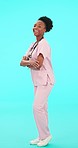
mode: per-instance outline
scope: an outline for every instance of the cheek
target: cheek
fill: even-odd
[[[38,30],[39,35],[41,32],[41,30]]]
[[[39,33],[42,34],[43,34],[43,30],[39,30]]]

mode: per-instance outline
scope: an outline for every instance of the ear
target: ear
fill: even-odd
[[[44,28],[44,34],[46,32],[46,28]]]

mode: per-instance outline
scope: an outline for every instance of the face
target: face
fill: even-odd
[[[39,20],[34,24],[33,30],[34,34],[36,37],[40,36],[44,36],[43,35],[46,30],[46,28],[45,23]]]

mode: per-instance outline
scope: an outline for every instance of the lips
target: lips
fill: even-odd
[[[38,33],[38,30],[34,30],[33,29],[34,33]]]

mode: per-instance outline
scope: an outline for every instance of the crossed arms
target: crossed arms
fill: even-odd
[[[36,70],[40,69],[43,63],[44,58],[42,54],[40,53],[37,58],[38,59],[31,59],[27,60],[29,59],[25,56],[24,55],[20,63],[20,66],[24,66],[25,67],[26,66],[32,69],[38,69]]]

